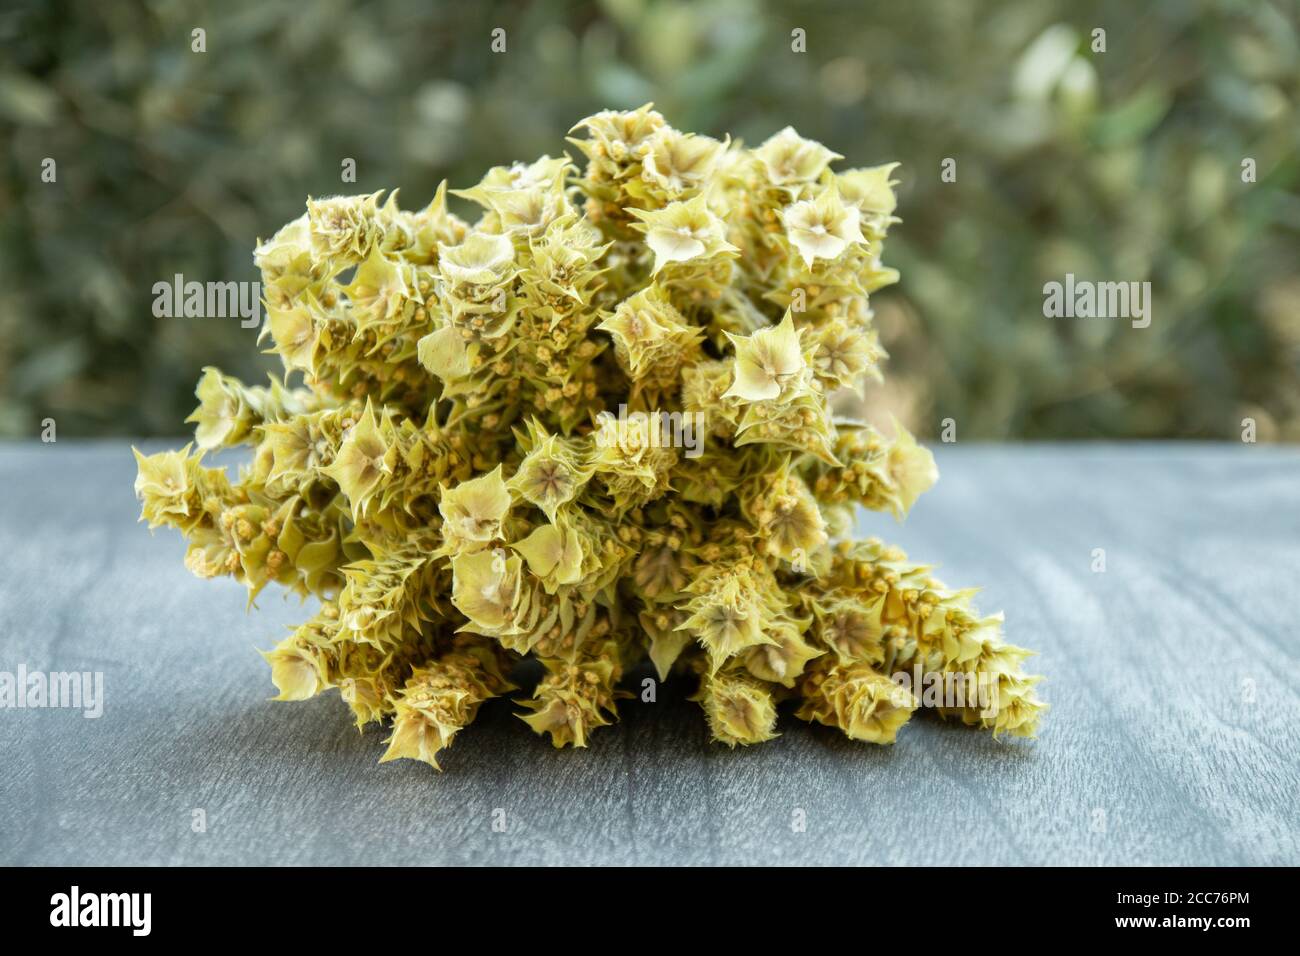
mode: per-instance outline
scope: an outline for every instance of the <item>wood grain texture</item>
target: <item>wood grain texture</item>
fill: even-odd
[[[781,738],[735,752],[712,744],[688,687],[669,683],[654,704],[626,701],[619,725],[597,732],[589,749],[556,751],[517,720],[509,701],[492,702],[446,756],[444,775],[408,761],[377,766],[383,732],[358,733],[334,696],[297,704],[272,703],[267,669],[257,654],[308,612],[268,592],[250,615],[237,584],[195,580],[183,569],[180,536],[144,530],[131,489],[135,468],[125,444],[0,445],[0,669],[104,671],[107,705],[97,721],[68,710],[0,710],[0,864],[609,863],[640,864],[1300,864],[1300,637],[1300,452],[1286,448],[1195,445],[939,447],[940,482],[902,527],[879,515],[863,515],[862,530],[897,542],[951,585],[983,585],[981,611],[1006,610],[1009,639],[1041,652],[1031,663],[1052,706],[1038,741],[994,741],[984,733],[916,718],[891,749],[861,745],[783,714]],[[1106,549],[1107,573],[1091,572],[1093,548]],[[206,810],[208,831],[191,832],[194,808]],[[506,810],[507,832],[492,832],[493,808]],[[791,832],[795,807],[806,812],[806,832]]]

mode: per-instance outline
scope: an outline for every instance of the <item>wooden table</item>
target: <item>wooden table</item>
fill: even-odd
[[[273,703],[267,667],[258,656],[308,611],[270,591],[245,615],[242,587],[194,579],[183,567],[180,536],[138,525],[131,456],[125,443],[0,444],[0,670],[100,671],[105,681],[104,716],[92,720],[70,709],[0,710],[0,864],[204,864],[411,863],[1300,864],[1300,450],[1248,445],[938,446],[941,479],[902,527],[882,515],[863,515],[863,530],[895,541],[953,585],[982,585],[981,610],[1005,609],[1010,639],[1041,652],[1032,662],[1052,707],[1038,741],[996,741],[979,732],[916,718],[891,749],[860,745],[784,714],[778,740],[736,752],[710,743],[689,687],[669,684],[654,704],[626,701],[620,725],[597,732],[589,749],[556,751],[519,722],[509,701],[491,703],[448,753],[443,775],[408,761],[377,766],[383,731],[358,733],[334,696],[297,704]],[[1092,570],[1097,548],[1105,549],[1106,572]]]

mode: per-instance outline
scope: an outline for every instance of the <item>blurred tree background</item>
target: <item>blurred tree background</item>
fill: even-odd
[[[600,108],[630,108],[652,100],[675,127],[757,143],[788,123],[846,155],[842,166],[902,161],[899,216],[885,253],[904,281],[873,298],[889,360],[886,384],[867,396],[876,415],[891,411],[926,436],[954,418],[961,439],[1126,437],[1238,438],[1243,416],[1256,418],[1261,440],[1300,440],[1300,17],[1295,0],[1043,0],[814,3],[785,0],[606,0],[600,3],[374,0],[83,3],[5,0],[0,23],[0,434],[35,436],[43,417],[55,417],[61,436],[179,434],[202,366],[212,364],[255,381],[274,367],[237,319],[154,319],[152,286],[180,272],[191,281],[257,280],[250,250],[316,196],[400,186],[405,206],[425,205],[441,178],[468,187],[492,165],[561,152],[571,123]],[[1044,318],[1042,285],[1069,272],[1083,278],[1152,282],[1153,323]],[[356,185],[340,182],[341,162],[356,159]],[[490,51],[491,30],[506,29],[507,52]],[[57,160],[57,182],[41,182],[44,158]],[[943,159],[956,159],[957,182],[940,180]],[[1256,161],[1258,182],[1242,182],[1242,159]],[[791,51],[793,29],[806,30],[807,53]],[[206,30],[206,53],[191,52],[193,29]],[[1093,29],[1106,30],[1106,52],[1092,51]]]

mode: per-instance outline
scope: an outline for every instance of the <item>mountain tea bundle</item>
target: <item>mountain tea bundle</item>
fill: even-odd
[[[895,207],[890,166],[832,171],[837,154],[787,127],[755,149],[673,129],[649,106],[630,112],[600,112],[574,127],[582,170],[566,156],[493,169],[473,188],[449,192],[482,209],[472,224],[449,210],[445,182],[426,209],[403,211],[395,193],[308,200],[306,213],[255,249],[267,316],[261,334],[284,364],[284,380],[253,387],[207,368],[198,386],[194,442],[179,451],[136,457],[144,520],[176,528],[189,540],[185,564],[200,577],[232,576],[254,597],[270,583],[318,600],[319,610],[266,655],[281,700],[301,700],[336,687],[360,726],[379,721],[391,729],[383,759],[412,758],[433,764],[489,698],[516,693],[523,721],[557,745],[585,746],[593,729],[614,721],[622,677],[648,660],[661,679],[692,679],[712,737],[733,747],[775,737],[779,705],[863,741],[888,745],[918,707],[999,733],[1033,736],[1043,707],[1021,665],[1029,652],[1003,642],[1000,616],[980,617],[967,590],[950,590],[893,546],[853,537],[858,505],[902,517],[937,477],[932,456],[897,424],[893,438],[832,411],[833,396],[877,379],[884,354],[873,328],[869,295],[899,278],[880,258]],[[203,456],[236,445],[252,449],[235,482]],[[531,692],[514,685],[523,657],[541,664]]]

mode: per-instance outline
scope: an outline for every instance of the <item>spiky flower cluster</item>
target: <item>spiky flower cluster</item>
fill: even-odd
[[[482,208],[472,225],[449,210],[445,183],[423,211],[400,210],[394,194],[309,200],[306,213],[256,248],[268,313],[263,334],[286,368],[285,382],[252,388],[208,368],[199,384],[194,445],[137,459],[144,520],[177,528],[189,539],[187,565],[200,577],[233,576],[255,596],[271,581],[320,601],[317,613],[266,655],[282,700],[299,700],[336,687],[361,726],[378,720],[392,727],[385,759],[409,757],[432,764],[487,699],[512,692],[522,657],[542,666],[522,719],[557,745],[585,746],[592,730],[615,719],[620,679],[648,657],[661,680],[676,671],[693,675],[713,737],[732,746],[773,738],[779,704],[866,742],[889,743],[918,706],[999,732],[1031,736],[1043,708],[1020,666],[1027,653],[1002,641],[999,626],[894,548],[851,539],[857,505],[902,516],[937,477],[932,457],[899,426],[894,439],[832,413],[831,395],[877,377],[883,353],[871,324],[870,293],[898,279],[879,259],[895,206],[890,166],[833,172],[835,153],[787,128],[755,149],[673,129],[650,108],[600,113],[578,123],[581,172],[566,156],[495,169],[459,196]],[[950,699],[899,677],[925,674],[990,683],[992,699]],[[236,482],[202,461],[207,452],[243,444],[253,449]]]

